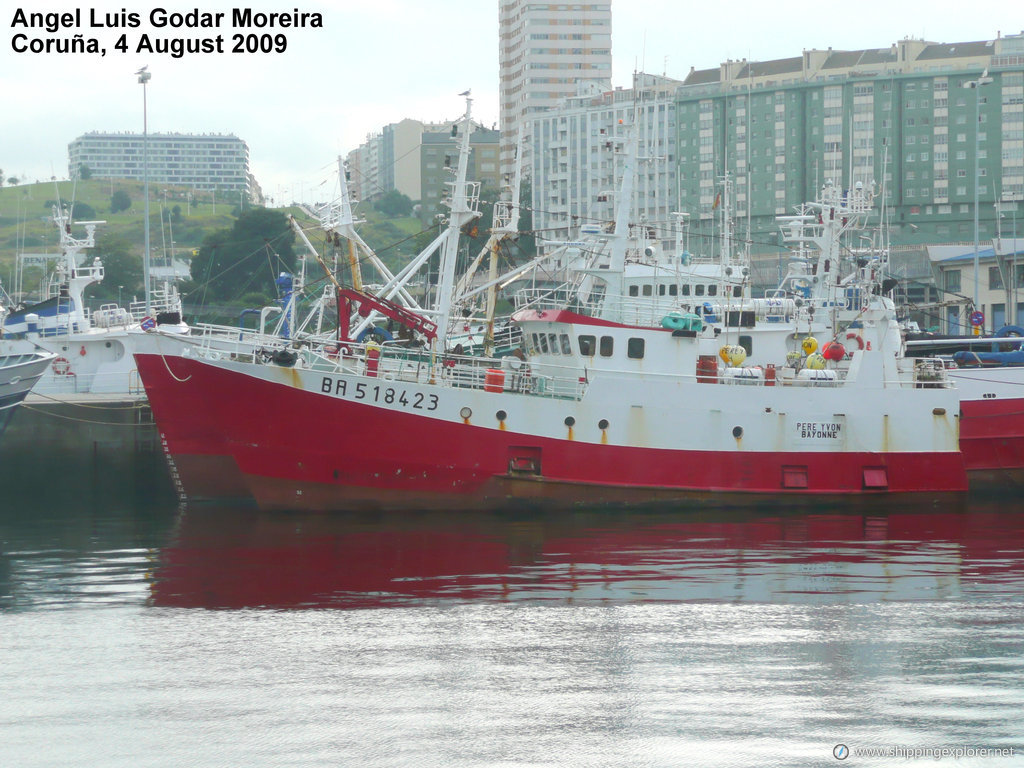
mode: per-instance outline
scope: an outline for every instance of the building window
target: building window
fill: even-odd
[[[943,273],[944,279],[944,289],[948,292],[959,292],[961,289],[961,270],[957,269],[958,270],[948,270]]]
[[[1002,276],[998,266],[989,267],[988,272],[988,286],[990,290],[996,290],[1003,289],[1004,286]]]

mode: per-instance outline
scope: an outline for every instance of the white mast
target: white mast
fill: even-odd
[[[615,228],[610,240],[610,264],[606,274],[601,275],[609,287],[606,303],[610,311],[618,311],[624,289],[624,276],[629,227],[629,221],[632,205],[635,169],[638,150],[638,135],[635,116],[632,125],[627,129],[626,152],[623,166],[621,186],[616,204]]]
[[[471,120],[472,99],[468,90],[461,95],[466,97],[466,113],[452,128],[454,137],[462,129],[459,148],[459,159],[455,182],[447,182],[451,189],[451,211],[444,239],[439,268],[439,283],[436,308],[437,314],[437,326],[436,349],[443,351],[447,340],[459,240],[461,229],[481,215],[477,209],[479,201],[479,183],[467,183],[466,179],[468,167],[469,140],[473,127]]]
[[[147,316],[152,316],[150,276],[150,210],[148,148],[148,127],[146,86],[151,77],[147,70],[149,66],[145,66],[135,73],[138,77],[138,81],[143,87],[144,115],[143,138],[143,169],[144,191],[144,252],[143,256],[144,276],[145,310]]]
[[[92,249],[95,245],[95,227],[106,222],[98,221],[77,222],[85,227],[86,235],[84,239],[76,239],[71,232],[71,215],[69,211],[53,206],[53,219],[59,230],[61,249],[65,260],[59,271],[64,273],[70,302],[67,333],[89,330],[90,325],[85,310],[83,293],[86,286],[103,280],[104,270],[99,257],[94,258],[91,264],[79,263],[79,257],[83,250]]]
[[[494,353],[494,320],[497,292],[497,273],[498,249],[502,241],[513,236],[518,231],[519,207],[519,199],[521,180],[523,148],[523,125],[520,123],[517,141],[516,164],[508,203],[501,201],[495,203],[494,214],[494,228],[490,239],[489,286],[486,296],[486,308],[487,328],[484,342],[485,354],[489,356]]]

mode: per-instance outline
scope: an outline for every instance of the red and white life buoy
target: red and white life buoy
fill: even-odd
[[[853,332],[849,332],[845,335],[847,340],[851,340],[856,342],[858,349],[863,350],[864,348],[864,341],[860,334]]]
[[[57,357],[52,363],[52,369],[55,375],[60,376],[66,376],[70,374],[70,363],[65,357]]]

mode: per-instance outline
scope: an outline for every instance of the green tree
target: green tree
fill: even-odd
[[[384,195],[374,203],[374,208],[385,215],[393,218],[398,217],[402,217],[411,215],[413,204],[410,198],[397,190],[393,189]]]
[[[127,210],[131,207],[131,200],[128,194],[123,190],[120,189],[115,191],[111,197],[110,210],[111,214]]]
[[[295,268],[294,234],[285,215],[279,211],[253,207],[241,214],[230,229],[217,230],[204,239],[198,254],[191,262],[191,277],[197,284],[206,288],[210,298],[227,299],[256,291],[270,298],[276,295],[275,281],[280,272],[293,272]]]
[[[72,220],[94,220],[96,217],[96,211],[89,205],[80,201],[74,203],[72,207]]]
[[[79,170],[79,179],[84,180],[88,180],[92,178],[92,172],[88,165],[82,164]]]
[[[7,178],[7,183],[13,186],[16,186],[19,182],[19,181],[18,177],[14,176]]]

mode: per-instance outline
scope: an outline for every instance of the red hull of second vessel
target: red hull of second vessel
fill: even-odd
[[[1014,483],[1024,483],[1024,398],[1001,398],[997,399],[965,400],[961,402],[960,445],[972,486],[979,485]]]

